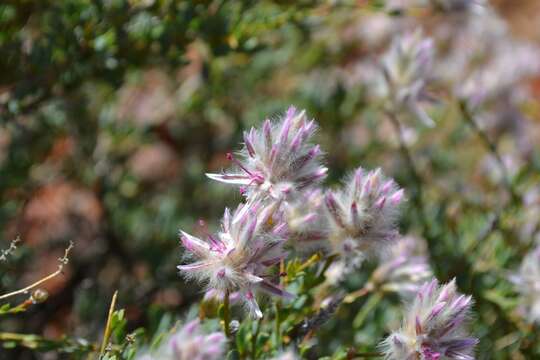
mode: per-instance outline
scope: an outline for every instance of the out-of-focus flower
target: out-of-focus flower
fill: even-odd
[[[536,186],[526,190],[523,196],[523,203],[524,207],[523,222],[519,230],[519,236],[521,241],[526,244],[530,244],[534,241],[540,245],[540,189]]]
[[[540,73],[540,52],[537,48],[527,44],[522,44],[507,40],[495,47],[489,57],[488,61],[471,74],[465,82],[459,85],[458,93],[462,98],[470,100],[472,106],[476,106],[483,102],[497,97],[502,95],[511,96],[514,86],[524,79],[529,78],[536,74]]]
[[[500,184],[504,179],[504,175],[513,178],[517,175],[524,165],[524,160],[520,156],[518,149],[510,149],[512,150],[501,152],[500,157],[504,166],[505,170],[508,174],[504,174],[498,161],[492,154],[487,154],[482,161],[479,171],[487,175],[488,179],[495,184]]]
[[[521,295],[521,311],[524,317],[531,322],[540,323],[540,244],[535,249],[525,256],[521,265],[518,273],[511,276],[510,280],[515,284],[517,290]]]
[[[392,179],[388,179],[383,176],[380,169],[373,171],[366,171],[359,167],[347,180],[340,190],[327,192],[325,196],[325,202],[330,225],[330,234],[329,239],[335,251],[345,258],[360,260],[366,252],[373,252],[383,249],[385,245],[397,239],[396,221],[399,214],[399,206],[404,198],[404,193]]]
[[[315,188],[299,194],[293,200],[284,205],[284,219],[287,224],[288,232],[288,241],[297,251],[313,251],[313,250],[326,247],[328,236],[328,222],[324,207],[324,195],[320,189]]]
[[[508,41],[508,31],[507,24],[496,13],[492,8],[486,6],[483,11],[476,13],[469,13],[465,16],[459,16],[455,17],[445,16],[435,31],[434,37],[439,47],[446,49],[440,51],[434,65],[434,71],[437,75],[437,79],[442,80],[449,87],[460,88],[473,71],[484,65],[478,60],[490,59],[497,44],[503,41]]]
[[[204,333],[198,320],[194,320],[184,325],[181,329],[171,336],[154,352],[139,357],[139,360],[220,360],[224,358],[227,340],[224,334],[220,332],[215,332],[207,334]]]
[[[388,105],[388,110],[395,113],[403,111],[408,112],[416,117],[426,125],[433,126],[434,122],[427,114],[420,105],[420,101],[424,98],[426,98],[424,89],[426,82],[430,76],[434,54],[434,48],[432,40],[428,38],[424,38],[420,30],[395,38],[389,49],[382,59],[382,71],[384,79],[379,85],[379,96],[386,100]]]
[[[467,360],[474,360],[474,347],[479,341],[475,338],[470,336],[465,326],[473,303],[471,296],[460,295],[457,291],[454,280],[444,286],[439,286],[438,281],[435,279],[422,285],[412,304],[405,314],[401,329],[393,332],[385,339],[381,346],[384,350],[386,359],[395,360],[448,360],[452,359]]]
[[[414,236],[407,236],[402,238],[381,256],[381,262],[372,275],[370,280],[376,287],[380,287],[382,290],[396,292],[405,297],[409,297],[417,293],[421,286],[433,276],[432,271],[428,262],[426,246],[422,239]]]
[[[228,155],[229,159],[235,163],[238,168],[230,172],[219,174],[206,174],[212,179],[232,184],[240,185],[248,198],[269,198],[279,200],[294,191],[306,189],[310,186],[318,183],[326,177],[327,168],[321,165],[322,153],[318,145],[313,145],[310,141],[314,134],[317,127],[314,120],[308,120],[304,111],[297,111],[294,107],[290,107],[283,118],[273,124],[269,119],[264,122],[262,129],[253,128],[249,131],[244,133],[244,148],[238,153],[239,159],[235,158],[232,154]]]
[[[255,299],[254,289],[260,289],[271,295],[285,296],[292,296],[272,283],[269,279],[269,271],[272,266],[280,262],[286,255],[283,249],[284,239],[282,234],[286,226],[282,223],[278,223],[270,227],[272,216],[275,211],[275,204],[263,205],[259,202],[240,205],[232,216],[227,208],[223,218],[221,231],[215,235],[208,234],[205,241],[181,231],[181,239],[189,258],[194,258],[195,262],[178,267],[185,276],[206,283],[208,290],[216,290],[218,294],[238,292],[252,314],[258,317],[262,317],[262,313]]]

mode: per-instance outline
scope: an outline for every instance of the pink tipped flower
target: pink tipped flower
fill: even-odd
[[[513,282],[517,290],[521,295],[521,305],[520,310],[525,319],[531,322],[540,324],[540,245],[535,249],[525,256],[517,274],[511,276],[510,280]]]
[[[503,37],[502,43],[493,49],[494,53],[487,57],[490,59],[484,64],[469,75],[466,80],[458,84],[457,89],[457,93],[459,97],[467,101],[473,108],[486,102],[501,99],[501,97],[510,97],[510,102],[515,102],[517,96],[510,96],[525,80],[540,74],[540,52],[537,47],[527,44],[510,42]]]
[[[434,122],[418,104],[424,97],[424,90],[425,84],[430,75],[434,54],[434,48],[432,40],[424,38],[419,30],[397,38],[393,41],[389,50],[384,56],[382,60],[382,64],[384,79],[381,90],[381,96],[387,99],[390,111],[397,112],[404,110],[413,115],[428,126],[434,126]]]
[[[326,192],[325,202],[331,230],[329,238],[335,250],[346,258],[359,258],[364,254],[382,249],[385,245],[397,239],[396,221],[399,214],[399,208],[404,199],[404,193],[393,180],[383,176],[380,169],[368,172],[359,167],[353,175],[348,178],[341,190]]]
[[[418,292],[421,286],[433,276],[432,271],[428,262],[426,245],[423,239],[412,236],[401,237],[387,252],[382,255],[380,264],[373,273],[370,280],[377,287],[384,291],[396,292],[406,298],[413,296]]]
[[[244,133],[244,147],[239,153],[238,160],[231,153],[228,158],[237,165],[235,170],[221,174],[207,174],[211,179],[241,186],[243,191],[248,198],[265,198],[282,199],[295,190],[301,190],[318,183],[326,177],[327,168],[320,164],[322,153],[318,145],[313,145],[310,141],[314,134],[317,127],[314,120],[308,120],[304,111],[297,111],[294,107],[290,107],[283,118],[274,123],[266,120],[261,129],[253,129]]]
[[[286,256],[283,248],[284,240],[281,234],[282,224],[278,223],[271,227],[275,210],[275,204],[264,206],[258,202],[240,205],[232,216],[227,208],[224,212],[221,231],[215,235],[208,234],[205,241],[181,231],[181,239],[189,258],[193,258],[195,262],[177,267],[188,279],[194,279],[207,284],[207,290],[215,290],[218,294],[238,292],[252,314],[258,317],[263,317],[255,298],[254,290],[258,289],[273,295],[284,296],[292,296],[270,281],[270,269]]]
[[[454,280],[444,286],[439,286],[438,281],[434,279],[422,285],[410,307],[405,315],[401,329],[393,332],[381,345],[385,352],[385,358],[391,360],[449,360],[453,359],[466,360],[474,360],[474,348],[478,342],[476,338],[468,336],[466,325],[473,302],[472,297],[458,294]]]
[[[161,346],[154,352],[143,356],[138,359],[142,360],[220,360],[224,358],[227,340],[224,334],[220,332],[204,333],[198,320],[194,320],[186,324],[177,332],[170,336],[168,340],[163,342]]]

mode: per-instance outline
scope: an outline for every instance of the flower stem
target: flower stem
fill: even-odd
[[[423,201],[423,192],[422,188],[423,184],[423,180],[417,167],[410,149],[409,148],[403,134],[402,126],[396,114],[396,113],[390,111],[385,113],[393,126],[397,136],[399,143],[400,150],[407,166],[411,177],[414,182],[414,188],[412,200],[415,206],[422,226],[425,234],[429,234],[430,227],[427,214],[425,209],[425,205]]]
[[[261,319],[257,319],[259,320],[256,320],[256,326],[255,331],[252,338],[252,359],[255,360],[257,359],[257,341],[260,330],[261,323]]]
[[[383,357],[383,354],[376,352],[366,352],[362,353],[355,353],[351,359],[357,359],[370,358]]]
[[[277,347],[281,349],[281,336],[280,332],[281,326],[280,306],[280,302],[278,299],[275,303],[275,334],[276,338],[275,342]]]
[[[471,112],[467,104],[463,101],[460,101],[459,106],[463,119],[467,122],[483,143],[498,164],[502,179],[502,183],[513,201],[519,201],[520,199],[519,195],[513,187],[508,169],[498,150],[497,144],[489,138],[487,134],[478,124],[474,116]]]
[[[230,302],[229,293],[227,290],[224,295],[223,306],[224,306],[223,311],[223,326],[225,334],[227,338],[230,338],[231,334],[230,329]]]
[[[64,256],[58,259],[59,263],[58,267],[56,271],[23,288],[6,294],[0,295],[0,300],[20,294],[26,293],[42,284],[55,277],[63,273],[64,266],[68,263],[69,259],[68,256],[70,251],[74,246],[72,242],[70,242],[69,246],[65,249]]]
[[[369,314],[371,313],[383,297],[380,292],[376,292],[371,294],[371,295],[364,304],[360,310],[358,314],[353,321],[353,327],[356,329],[360,328]]]
[[[348,304],[353,302],[362,297],[370,293],[373,289],[373,287],[368,284],[360,289],[349,294],[345,296],[343,302]]]

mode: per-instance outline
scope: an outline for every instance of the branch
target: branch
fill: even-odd
[[[0,295],[0,300],[14,296],[20,294],[26,293],[30,290],[37,287],[42,284],[55,277],[62,273],[64,266],[68,264],[69,260],[68,256],[70,251],[73,247],[73,242],[70,241],[69,246],[65,250],[64,256],[58,259],[59,263],[58,268],[56,271],[41,279],[23,288],[6,294]]]
[[[1,252],[0,257],[0,261],[6,261],[9,255],[10,256],[17,248],[17,244],[21,241],[19,236],[18,236],[13,240],[11,241],[10,245],[7,249],[3,250],[0,251]]]
[[[459,101],[459,107],[465,121],[468,123],[484,144],[485,146],[496,161],[500,169],[502,176],[502,182],[513,201],[519,200],[519,196],[512,185],[510,178],[509,172],[503,160],[498,151],[497,146],[488,136],[486,132],[478,125],[475,119],[465,101]]]
[[[425,212],[425,207],[423,201],[422,183],[423,183],[422,179],[414,161],[410,151],[403,136],[403,133],[401,125],[396,115],[392,111],[387,111],[386,114],[394,127],[399,141],[400,150],[404,159],[409,169],[410,174],[414,180],[415,190],[412,199],[417,209],[421,223],[424,228],[424,233],[427,233],[429,228],[429,224],[427,220],[427,216]]]
[[[305,336],[312,332],[316,330],[330,319],[331,316],[335,313],[339,306],[342,302],[344,298],[344,294],[339,294],[335,297],[334,297],[326,307],[320,310],[313,316],[305,319],[300,323],[294,326],[292,330],[288,333],[291,339],[298,339],[302,340]]]
[[[20,346],[33,350],[42,351],[48,351],[55,350],[66,353],[72,353],[76,352],[85,353],[93,352],[95,350],[95,346],[91,343],[85,340],[81,339],[62,338],[58,339],[51,339],[32,334],[25,334],[5,332],[0,332],[0,342],[8,342],[15,343]]]

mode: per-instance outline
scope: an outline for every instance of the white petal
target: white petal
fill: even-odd
[[[253,181],[248,177],[244,175],[238,174],[224,174],[206,173],[206,176],[211,179],[217,181],[219,181],[224,183],[240,185],[250,185]]]

